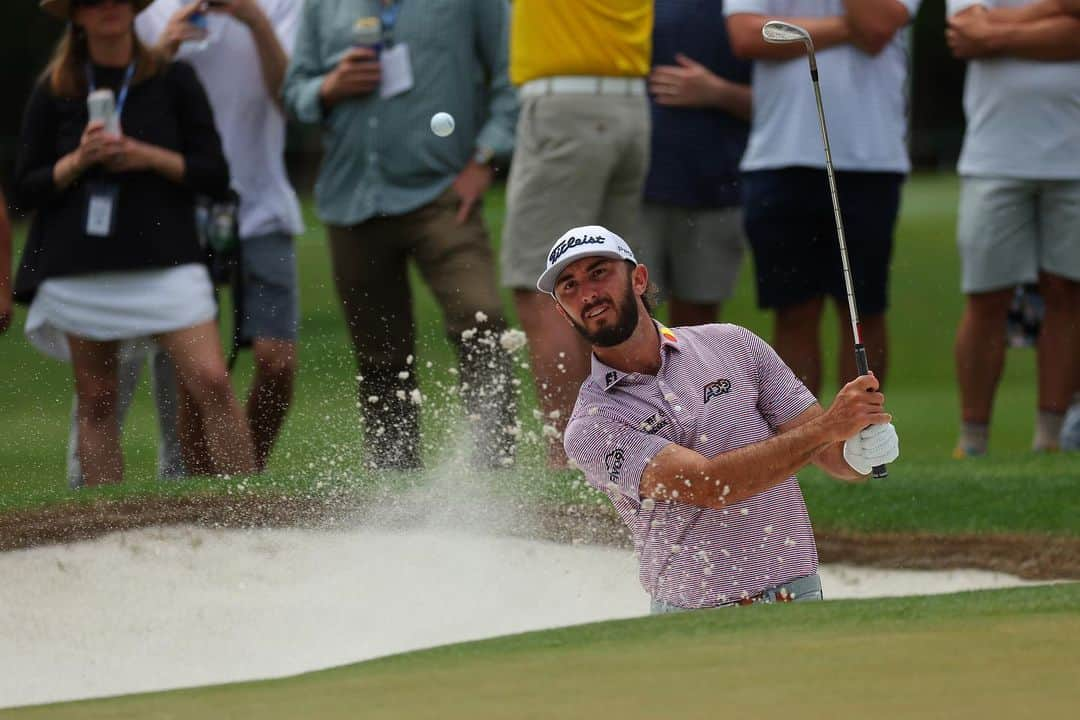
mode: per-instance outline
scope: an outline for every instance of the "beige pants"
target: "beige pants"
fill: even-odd
[[[419,364],[407,362],[415,350],[416,335],[407,265],[412,259],[442,308],[448,336],[458,352],[465,405],[470,417],[476,443],[474,461],[485,466],[505,465],[513,450],[512,436],[506,431],[514,422],[516,400],[510,359],[496,341],[507,325],[494,278],[494,259],[479,205],[463,226],[455,221],[459,198],[451,188],[430,204],[400,216],[380,217],[349,227],[328,227],[334,280],[343,307],[360,374],[359,401],[366,425],[370,462],[377,467],[419,467],[419,405],[411,400]]]
[[[624,237],[633,248],[638,224],[643,186],[648,167],[650,136],[650,117],[647,97],[565,94],[526,98],[522,106],[517,128],[516,147],[508,185],[507,214],[501,253],[502,282],[505,287],[532,289],[544,269],[546,256],[555,240],[571,227],[599,223]]]

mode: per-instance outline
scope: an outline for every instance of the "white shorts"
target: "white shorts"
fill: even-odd
[[[210,275],[202,263],[192,263],[173,268],[101,273],[48,279],[40,286],[29,309],[25,329],[26,336],[32,345],[45,354],[60,360],[70,361],[70,351],[67,340],[68,334],[96,341],[136,340],[195,326],[211,320],[217,315]]]
[[[1035,180],[965,176],[962,180],[958,217],[957,237],[962,263],[962,289],[966,294],[1006,289],[1020,284],[1036,282],[1039,271],[1043,270],[1080,282],[1080,180]]]

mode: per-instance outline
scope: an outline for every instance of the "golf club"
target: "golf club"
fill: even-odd
[[[865,349],[862,340],[840,207],[818,78],[818,71],[812,38],[807,30],[794,24],[776,20],[772,20],[765,23],[762,29],[762,36],[767,43],[777,44],[802,43],[806,49],[815,96],[820,128],[824,146],[826,169],[840,250],[844,279],[855,346],[855,355],[858,373],[864,375],[870,373]],[[886,478],[888,474],[886,465],[872,467],[872,478]]]

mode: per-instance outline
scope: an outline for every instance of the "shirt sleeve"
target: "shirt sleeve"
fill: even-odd
[[[509,78],[509,29],[510,11],[509,4],[504,0],[478,0],[473,3],[476,22],[478,49],[489,80],[489,102],[487,119],[477,136],[476,146],[492,150],[497,157],[508,157],[512,154],[519,106],[517,93]]]
[[[321,60],[321,46],[318,28],[319,4],[314,0],[306,0],[295,36],[293,50],[283,85],[283,98],[286,109],[302,123],[315,124],[322,122],[324,113],[320,96],[320,90],[325,74]]]
[[[636,502],[640,500],[640,480],[646,466],[658,452],[671,443],[668,439],[633,429],[624,422],[597,414],[574,417],[568,425],[564,438],[564,447],[568,456],[583,470],[590,485],[605,492],[614,490]]]
[[[174,62],[169,70],[175,77],[179,91],[179,122],[181,130],[182,151],[185,161],[184,184],[196,192],[217,198],[225,195],[229,191],[230,178],[228,165],[224,155],[220,138],[215,125],[213,114],[207,95],[193,68],[185,62]]]
[[[295,0],[279,0],[271,10],[268,17],[286,54],[291,56],[294,51],[296,38],[302,15],[302,3]]]
[[[22,212],[32,210],[44,204],[57,193],[53,176],[54,166],[59,159],[56,149],[57,122],[51,106],[51,96],[46,80],[39,83],[32,92],[23,118],[16,158],[13,206]]]
[[[769,5],[768,0],[725,0],[723,8],[724,15],[728,16],[739,13],[760,14],[768,14],[769,10]]]
[[[752,332],[743,328],[737,328],[756,363],[756,371],[758,382],[758,408],[762,415],[774,429],[793,419],[817,402],[816,397],[794,374],[772,347]]]

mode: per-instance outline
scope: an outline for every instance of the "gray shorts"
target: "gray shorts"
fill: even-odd
[[[673,297],[681,301],[703,304],[721,303],[732,296],[746,246],[741,209],[737,207],[714,209],[691,209],[645,202],[642,213],[642,232],[634,237],[634,249],[638,261],[647,266],[651,280],[657,285],[664,300]]]
[[[293,341],[297,340],[299,320],[299,300],[296,255],[293,238],[284,232],[242,238],[243,312],[240,337],[248,341],[258,338]]]
[[[962,289],[966,294],[998,290],[1036,281],[1040,269],[1080,282],[1080,180],[1033,180],[966,176],[962,179],[957,234],[962,263]]]
[[[501,252],[501,282],[505,287],[535,290],[537,278],[543,272],[550,247],[566,230],[580,225],[600,224],[623,236],[633,248],[639,220],[642,190],[648,166],[650,137],[650,117],[647,97],[637,96],[559,94],[525,98],[518,121],[516,147],[508,183],[507,210]]]

